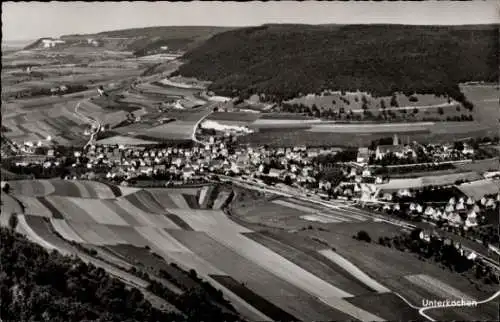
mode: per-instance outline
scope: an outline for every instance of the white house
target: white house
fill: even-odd
[[[478,225],[477,220],[477,215],[475,211],[471,211],[467,216],[467,218],[465,222],[465,225],[468,227],[474,227]]]
[[[474,148],[472,148],[472,147],[468,145],[464,145],[464,149],[462,151],[463,154],[466,155],[473,155],[475,151],[474,152]]]
[[[362,173],[362,177],[370,177],[371,175],[371,173],[369,169],[364,169]]]

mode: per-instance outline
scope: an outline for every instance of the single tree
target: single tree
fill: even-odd
[[[391,98],[391,99],[390,103],[391,107],[398,107],[399,105],[397,100],[396,95],[393,95]]]
[[[18,222],[17,213],[12,213],[9,219],[8,224],[9,222],[9,227],[13,230],[15,230],[17,226]]]

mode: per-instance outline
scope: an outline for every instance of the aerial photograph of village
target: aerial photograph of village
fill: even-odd
[[[274,2],[2,2],[0,282],[0,322],[59,322],[98,321],[102,322],[417,321],[498,321],[500,317],[500,111],[499,52],[500,3],[495,0],[478,1]]]

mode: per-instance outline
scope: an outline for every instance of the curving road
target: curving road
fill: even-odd
[[[92,125],[94,125],[95,129],[93,133],[91,133],[89,140],[84,146],[84,149],[89,145],[93,143],[95,137],[99,132],[101,128],[101,125],[99,121],[95,120],[83,114],[78,111],[79,108],[81,103],[85,102],[86,100],[85,99],[78,102],[75,107],[75,114],[76,114],[81,118]]]
[[[429,320],[434,322],[435,320],[425,313],[425,311],[432,309],[442,309],[454,307],[461,307],[465,305],[457,304],[448,304],[450,305],[442,306],[437,306],[439,305],[433,306],[420,307],[418,313]],[[477,304],[484,304],[489,302],[493,300],[499,296],[500,294],[500,290],[499,290],[487,299],[480,301],[476,301]]]

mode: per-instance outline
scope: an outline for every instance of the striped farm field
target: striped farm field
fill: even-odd
[[[129,245],[114,245],[104,247],[104,248],[117,255],[131,262],[139,262],[148,267],[152,267],[156,269],[162,269],[166,271],[186,289],[194,288],[197,286],[197,282],[180,270],[172,266],[161,258],[159,258],[143,247],[137,247]]]
[[[124,194],[121,188],[113,184],[104,183],[112,192],[115,198],[122,196]]]
[[[126,243],[125,239],[121,238],[120,234],[116,234],[112,229],[109,229],[107,225],[69,222],[69,224],[78,235],[84,239],[87,243],[95,245],[111,245],[122,244]]]
[[[143,237],[142,236],[142,235],[137,232],[134,227],[120,226],[108,226],[109,229],[126,241],[126,244],[131,245],[138,247],[144,248],[144,246],[149,245],[149,244],[148,240]]]
[[[379,321],[383,319],[359,308],[357,308],[341,298],[353,295],[324,281],[293,263],[263,246],[240,234],[229,232],[224,233],[219,232],[215,234],[211,232],[208,234],[214,239],[232,249],[242,256],[248,259],[277,276],[312,295],[318,297],[321,301],[334,308],[363,321]]]
[[[28,223],[25,215],[17,215],[18,222],[16,226],[16,231],[26,236],[27,239],[49,250],[56,250],[57,246],[44,239],[33,230]],[[37,218],[43,219],[45,219],[41,217]]]
[[[165,211],[161,204],[157,201],[155,199],[147,190],[141,190],[137,192],[123,197],[130,202],[135,206],[145,212],[160,214],[165,213]]]
[[[217,196],[217,197],[214,202],[213,207],[213,209],[220,209],[228,202],[232,195],[232,192],[226,191],[221,191]]]
[[[73,241],[79,243],[86,243],[86,240],[82,239],[82,238],[68,223],[68,221],[59,219],[52,218],[51,217],[50,222],[54,230],[66,240],[71,241]]]
[[[54,195],[62,196],[75,197],[81,197],[82,195],[82,191],[79,188],[73,181],[65,180],[53,180],[52,183],[55,188]],[[83,194],[87,194],[87,192],[84,192]]]
[[[123,196],[134,193],[141,190],[140,188],[129,187],[123,186],[116,186],[112,185],[119,190],[119,194],[122,196]]]
[[[169,193],[170,198],[178,208],[185,209],[190,209],[189,205],[185,199],[182,193]]]
[[[281,235],[263,232],[245,234],[245,236],[261,244],[318,277],[325,281],[342,289],[347,290],[354,295],[360,295],[370,293],[374,293],[372,289],[366,285],[360,282],[352,276],[351,272],[342,268],[321,255],[316,253],[313,249],[318,246],[314,242],[310,240],[311,248],[303,247],[294,235],[289,238],[280,238]],[[302,240],[301,243],[306,243],[308,240]]]
[[[329,259],[352,274],[353,276],[364,284],[371,289],[379,293],[388,293],[391,291],[379,283],[375,280],[359,269],[346,259],[338,254],[329,249],[325,250],[321,250],[319,251],[321,254]]]
[[[122,209],[130,215],[125,218],[129,218],[131,215],[139,224],[136,226],[149,226],[154,227],[176,229],[180,228],[165,215],[149,213],[142,210],[134,205],[129,201],[125,199],[120,199],[115,202],[115,205]]]
[[[147,192],[151,193],[151,194],[156,201],[164,208],[177,208],[178,206],[176,201],[174,201],[175,197],[173,199],[171,195],[172,194],[172,190],[162,189],[147,189]],[[178,193],[177,195],[183,196]],[[184,203],[187,205],[185,202]]]
[[[227,217],[222,211],[203,209],[190,209],[172,208],[167,210],[168,212],[177,216],[181,219],[196,231],[210,231],[215,232],[222,231],[243,232],[250,232],[252,231],[235,223],[229,219]]]
[[[204,233],[198,232],[176,232],[174,231],[169,233],[197,254],[240,282],[244,282],[249,289],[270,301],[288,313],[304,321],[311,321],[315,320],[324,321],[332,319],[333,317],[343,320],[348,320],[353,318],[331,308],[309,294],[292,283],[284,280],[277,275],[244,256],[238,251],[215,240]]]
[[[200,208],[206,208],[209,201],[209,199],[214,188],[213,186],[205,186],[200,190],[200,194],[198,202],[200,206]]]
[[[191,209],[199,209],[200,207],[197,196],[192,195],[188,194],[182,194],[183,197],[186,202]]]
[[[69,220],[76,222],[94,223],[95,219],[87,212],[85,210],[78,206],[67,197],[55,196],[49,196],[45,198],[49,202],[64,216],[64,219]]]
[[[73,203],[87,213],[91,217],[93,218],[95,222],[100,224],[119,225],[128,225],[127,222],[101,202],[101,200],[95,199],[72,198],[68,197],[68,200]]]
[[[114,212],[119,216],[125,221],[127,222],[129,226],[140,226],[142,225],[135,214],[130,213],[118,204],[118,200],[113,200],[103,199],[105,200],[101,200],[102,204],[109,208],[110,210]]]
[[[439,298],[444,299],[456,299],[473,300],[472,297],[457,289],[441,281],[440,280],[424,274],[413,275],[405,276],[405,278],[414,284],[434,294]]]
[[[347,299],[348,301],[357,306],[383,317],[389,321],[421,321],[423,317],[418,314],[418,310],[409,307],[403,300],[393,293],[369,293]]]
[[[25,214],[40,216],[45,217],[52,217],[52,212],[35,197],[30,197],[18,195],[17,194],[16,199],[23,205]]]
[[[182,229],[185,230],[191,231],[194,230],[193,228],[182,219],[178,216],[174,214],[167,214],[166,216],[173,222]]]
[[[69,249],[70,247],[66,242],[55,234],[54,233],[54,229],[51,225],[49,219],[41,217],[26,215],[28,216],[24,216],[27,225],[41,238],[46,241],[50,244],[56,246],[59,250],[64,249]]]
[[[11,186],[12,193],[16,195],[33,196],[45,196],[50,194],[54,192],[55,188],[50,181],[46,180],[17,180],[15,181],[9,181],[9,185]]]
[[[8,194],[2,191],[0,195],[1,201],[2,201],[0,207],[1,211],[0,212],[0,216],[1,216],[14,213],[22,213],[23,211],[21,204],[15,198]]]
[[[229,276],[219,275],[212,275],[211,277],[226,288],[230,290],[238,296],[257,309],[268,317],[273,321],[297,321],[298,318],[288,313],[254,292],[242,284],[237,281],[233,278]]]
[[[62,212],[56,207],[44,197],[37,197],[37,200],[51,212],[53,218],[60,219],[64,219],[64,216]]]
[[[54,195],[73,197],[88,198],[93,198],[108,199],[115,198],[115,194],[109,186],[103,183],[99,182],[79,180],[53,180],[50,182],[54,185],[55,189]]]
[[[95,225],[86,223],[82,223],[68,222],[69,225],[86,243],[94,245],[101,245],[114,244],[110,240],[109,236],[103,235],[99,232],[95,230]]]
[[[151,227],[135,227],[136,231],[140,233],[144,238],[157,245],[161,245],[161,249],[168,253],[188,252],[186,253],[192,252],[188,248],[174,238],[168,233],[164,230],[159,228]]]

